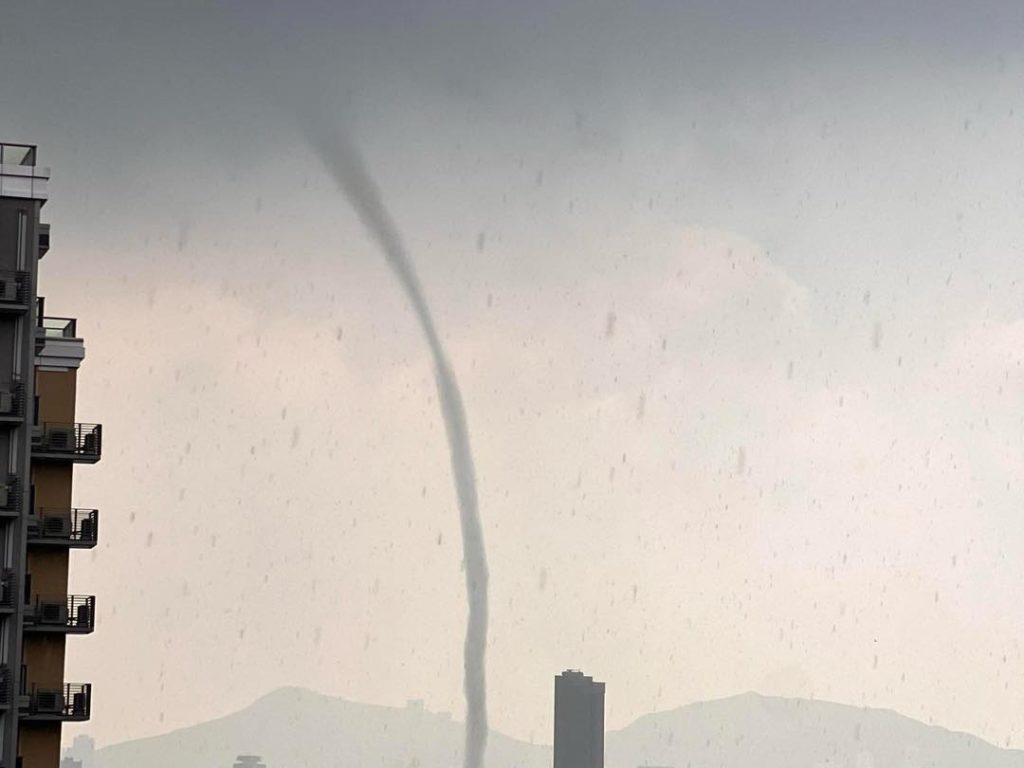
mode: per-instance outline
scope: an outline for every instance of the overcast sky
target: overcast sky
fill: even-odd
[[[96,635],[69,639],[69,680],[96,683],[93,722],[78,728],[105,743],[157,733],[233,711],[279,685],[301,685],[360,701],[402,705],[410,697],[459,716],[465,603],[457,511],[428,353],[404,295],[301,136],[303,114],[332,114],[350,123],[404,232],[464,391],[491,567],[491,725],[513,736],[550,742],[553,674],[577,666],[608,682],[608,725],[616,728],[647,712],[748,690],[877,706],[1024,749],[1024,573],[1024,216],[1024,4],[936,2],[913,12],[880,2],[521,3],[5,2],[0,27],[0,138],[35,143],[50,167],[53,247],[40,269],[49,312],[77,316],[88,354],[79,378],[79,419],[105,423],[104,461],[76,471],[75,504],[103,510],[100,547],[72,555],[72,591],[99,595]]]

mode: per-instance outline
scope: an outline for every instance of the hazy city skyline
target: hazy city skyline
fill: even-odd
[[[575,665],[609,683],[608,728],[619,728],[644,713],[749,690],[881,707],[1022,748],[1024,588],[1017,569],[1024,543],[1020,394],[1024,391],[1024,225],[1020,218],[1024,117],[1021,7],[987,2],[981,11],[938,2],[930,13],[832,3],[657,3],[631,14],[603,3],[503,9],[455,4],[302,4],[286,12],[268,3],[101,3],[12,7],[0,32],[0,98],[0,139],[39,143],[41,164],[51,166],[52,253],[40,264],[47,299],[81,320],[90,375],[80,381],[81,420],[102,417],[109,453],[76,481],[77,498],[107,509],[100,546],[71,565],[76,589],[100,596],[96,635],[69,648],[68,676],[95,680],[95,719],[83,728],[103,746],[231,713],[279,686],[299,684],[358,701],[399,705],[415,697],[462,720],[461,659],[465,611],[456,510],[430,365],[407,303],[298,131],[290,111],[313,100],[350,119],[416,259],[462,389],[476,458],[491,574],[490,717],[496,730],[539,743],[551,738],[551,673]]]

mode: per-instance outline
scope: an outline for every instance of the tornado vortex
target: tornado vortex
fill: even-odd
[[[442,415],[445,424],[460,515],[468,606],[468,615],[464,649],[464,691],[466,702],[466,727],[464,768],[482,768],[488,732],[485,660],[488,613],[488,570],[479,513],[474,467],[461,394],[413,266],[380,192],[351,139],[341,130],[312,125],[308,129],[310,143],[381,250],[412,305],[431,352]]]

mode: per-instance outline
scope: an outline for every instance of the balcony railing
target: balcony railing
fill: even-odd
[[[22,719],[42,721],[84,721],[89,719],[91,710],[91,684],[66,683],[60,687],[37,687],[33,685],[27,695],[27,701],[22,713]]]
[[[5,516],[18,515],[20,512],[21,498],[21,491],[18,477],[13,474],[8,475],[6,483],[0,482],[0,516]]]
[[[36,545],[62,546],[72,548],[94,548],[98,540],[98,509],[60,509],[42,508],[37,516],[28,518],[28,543]]]
[[[34,145],[30,145],[7,143],[0,143],[0,165],[36,166],[36,153],[37,147]]]
[[[67,460],[94,463],[100,459],[102,446],[102,426],[98,424],[68,424],[46,423],[34,434],[32,449],[34,457],[42,459]]]
[[[45,304],[45,296],[36,296],[36,313],[37,335],[46,338],[77,338],[77,322],[75,318],[52,317],[46,315]]]
[[[37,322],[38,334],[46,338],[77,338],[76,333],[76,318],[71,318],[51,317],[39,316]]]
[[[9,568],[0,570],[0,613],[10,613],[14,611],[16,606],[15,602],[17,593],[17,585],[16,576],[14,570]]]
[[[0,196],[5,197],[34,199],[45,202],[48,196],[49,169],[37,166],[36,147],[31,145],[0,143]]]
[[[27,309],[30,295],[30,277],[28,272],[22,271],[0,270],[0,309],[9,310],[13,308],[21,310]]]
[[[68,595],[53,597],[37,597],[34,602],[25,608],[25,631],[77,634],[87,634],[93,632],[95,625],[95,596]]]
[[[18,381],[0,384],[0,423],[18,424],[25,417],[25,400],[24,385]]]
[[[9,666],[4,664],[0,666],[0,709],[9,709],[13,701],[13,694],[14,690],[13,681],[13,675]]]

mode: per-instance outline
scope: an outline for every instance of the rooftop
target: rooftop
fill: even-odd
[[[34,145],[7,143],[0,142],[0,164],[34,167],[38,148]]]
[[[37,154],[37,147],[34,145],[0,142],[0,197],[10,197],[34,199],[45,201],[48,195],[49,168],[36,166]]]

